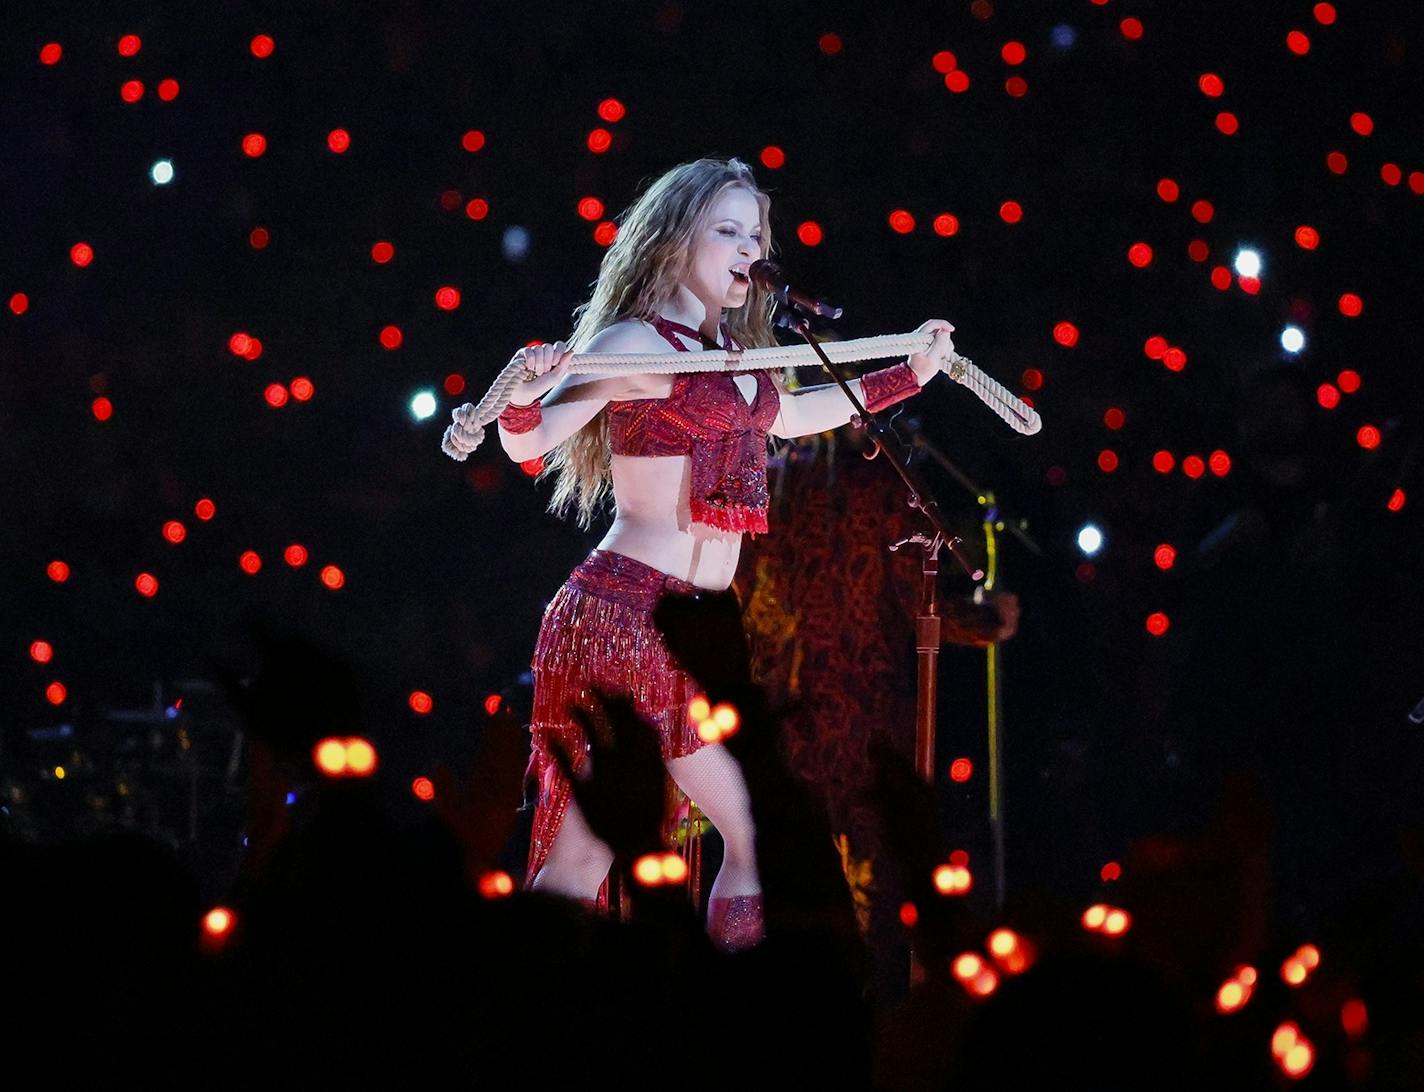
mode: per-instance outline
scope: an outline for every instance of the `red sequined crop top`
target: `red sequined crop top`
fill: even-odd
[[[766,533],[768,497],[766,471],[768,431],[780,410],[779,394],[768,371],[756,371],[757,393],[750,405],[728,371],[677,374],[669,397],[613,401],[606,408],[613,454],[639,456],[689,455],[693,459],[689,505],[692,521],[724,531]],[[678,351],[692,351],[677,337],[678,333],[700,342],[702,335],[690,327],[656,316],[649,321]],[[724,322],[721,328],[724,347],[743,348],[733,340]]]

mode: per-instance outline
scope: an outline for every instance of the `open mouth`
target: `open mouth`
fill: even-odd
[[[749,278],[746,272],[735,268],[729,270],[732,275],[734,281],[739,283],[749,284]]]

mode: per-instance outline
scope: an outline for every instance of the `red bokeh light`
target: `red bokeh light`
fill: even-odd
[[[267,141],[264,135],[254,132],[243,137],[241,146],[244,154],[250,158],[256,158],[262,156],[267,148]]]
[[[1181,465],[1182,471],[1188,478],[1199,479],[1205,472],[1205,463],[1199,456],[1189,455],[1183,459]]]
[[[1153,261],[1153,249],[1145,242],[1137,242],[1128,247],[1128,261],[1137,268],[1145,268]]]
[[[403,341],[403,334],[399,327],[392,325],[387,325],[380,330],[379,337],[380,343],[388,350],[394,350],[400,347]]]
[[[808,246],[818,246],[823,240],[823,230],[816,221],[805,221],[797,226],[797,237],[802,244]]]
[[[49,562],[46,568],[46,574],[53,582],[60,583],[66,582],[71,574],[71,570],[68,564],[61,560],[56,560]]]
[[[461,143],[462,148],[468,152],[475,153],[481,150],[486,145],[486,134],[478,129],[471,129],[462,134]]]
[[[1144,352],[1149,359],[1160,360],[1170,346],[1166,338],[1156,335],[1148,338],[1144,344]]]
[[[1233,280],[1231,271],[1228,267],[1218,265],[1212,269],[1210,276],[1210,280],[1213,286],[1219,290],[1224,291],[1230,288]]]
[[[1093,582],[1096,576],[1096,568],[1092,562],[1085,560],[1076,567],[1075,572],[1075,577],[1080,583],[1085,584]]]
[[[412,782],[412,792],[416,797],[424,802],[431,802],[435,796],[434,786],[430,779],[422,776],[415,778]]]
[[[127,34],[120,37],[117,44],[117,50],[120,56],[129,57],[135,56],[141,49],[141,39],[138,35]]]
[[[457,396],[463,392],[466,386],[466,382],[463,376],[457,373],[452,373],[447,375],[443,383],[443,389],[448,395]]]
[[[260,556],[256,551],[248,550],[242,553],[239,558],[239,566],[241,570],[249,575],[255,575],[262,567],[262,561]]]
[[[177,520],[168,520],[162,526],[162,535],[169,543],[178,544],[185,540],[187,533],[185,526]]]
[[[158,579],[148,572],[141,572],[135,579],[134,586],[138,593],[145,597],[151,598],[156,595],[159,585]]]
[[[588,133],[587,140],[587,146],[590,151],[596,154],[602,154],[608,150],[612,142],[612,135],[608,130],[601,128],[595,128]]]
[[[1224,84],[1220,76],[1214,73],[1205,73],[1198,79],[1198,85],[1201,92],[1208,97],[1220,97],[1224,91]]]
[[[1028,88],[1027,82],[1024,78],[1017,76],[1011,76],[1005,82],[1005,92],[1012,97],[1019,98],[1023,97],[1027,94]]]
[[[915,227],[915,220],[912,214],[903,209],[896,209],[891,212],[888,217],[889,226],[896,232],[902,234],[907,234],[913,231]]]
[[[1062,321],[1054,325],[1053,332],[1053,337],[1056,342],[1063,347],[1072,348],[1078,343],[1080,336],[1079,330],[1072,322]]]
[[[1355,394],[1361,387],[1361,378],[1358,372],[1350,369],[1345,369],[1338,373],[1336,381],[1342,393],[1347,394]]]
[[[840,36],[832,32],[828,32],[821,35],[818,41],[818,48],[825,56],[836,56],[843,50],[843,42]]]
[[[596,111],[601,120],[610,123],[615,123],[621,120],[626,114],[626,107],[618,98],[610,97],[602,100],[598,105]]]
[[[270,232],[264,227],[255,227],[249,234],[249,243],[252,248],[260,250],[266,248],[270,241]]]
[[[960,228],[960,221],[954,214],[943,213],[936,216],[932,223],[932,227],[935,233],[943,237],[949,237],[957,234]]]
[[[1217,450],[1212,452],[1208,459],[1208,467],[1213,474],[1218,477],[1224,477],[1230,473],[1232,464],[1228,453],[1222,450]]]
[[[577,210],[579,217],[587,221],[596,221],[603,216],[605,209],[604,203],[598,198],[594,196],[585,196],[577,203]]]
[[[1407,179],[1410,190],[1417,195],[1424,195],[1424,172],[1420,171],[1411,171]]]
[[[1030,368],[1024,370],[1021,376],[1021,384],[1027,390],[1040,390],[1044,381],[1042,372],[1038,369]]]
[[[9,309],[16,315],[24,314],[28,310],[29,304],[29,297],[24,292],[16,292],[10,298],[8,302]]]
[[[1332,410],[1338,406],[1341,397],[1340,392],[1333,384],[1327,382],[1322,384],[1317,388],[1316,395],[1317,401],[1320,406],[1328,410]]]
[[[330,131],[327,137],[327,145],[330,151],[337,154],[343,154],[350,148],[351,138],[347,130],[338,128]]]
[[[1344,293],[1339,297],[1338,306],[1341,313],[1348,317],[1358,317],[1363,311],[1363,299],[1355,293]]]
[[[1379,429],[1372,425],[1364,425],[1357,431],[1356,440],[1359,446],[1367,450],[1372,450],[1378,447],[1381,441],[1381,434]]]
[[[1303,249],[1313,250],[1318,247],[1320,239],[1318,231],[1314,227],[1307,225],[1299,225],[1295,231],[1294,238],[1297,245]]]
[[[120,97],[127,103],[134,103],[142,99],[145,90],[142,81],[136,80],[127,80],[120,87]]]
[[[1401,488],[1396,488],[1392,493],[1386,504],[1389,511],[1396,512],[1400,511],[1405,505],[1407,497],[1405,490]]]
[[[264,389],[264,398],[269,405],[274,408],[280,408],[286,404],[289,398],[289,392],[283,384],[273,382]]]
[[[1380,173],[1382,181],[1387,185],[1392,186],[1398,186],[1402,180],[1403,176],[1401,168],[1397,164],[1391,163],[1386,163],[1381,166]]]
[[[947,73],[944,78],[944,83],[947,89],[953,93],[963,93],[970,87],[971,81],[967,73],[958,68]]]
[[[1258,277],[1244,276],[1238,276],[1238,283],[1243,292],[1252,295],[1260,294],[1261,282]]]
[[[91,405],[91,411],[95,419],[101,422],[105,422],[111,419],[113,412],[113,406],[111,400],[102,396],[94,399]]]
[[[372,261],[378,264],[385,264],[391,261],[395,253],[395,248],[390,242],[382,240],[372,244],[370,254]]]
[[[1165,612],[1154,612],[1147,617],[1145,624],[1147,630],[1153,637],[1160,637],[1168,631],[1171,621]]]
[[[1097,458],[1097,464],[1100,470],[1106,473],[1112,473],[1119,467],[1119,458],[1113,450],[1109,449],[1103,449],[1099,454]]]
[[[1109,429],[1115,431],[1120,430],[1125,424],[1126,416],[1123,410],[1115,406],[1107,408],[1103,416],[1104,425]]]
[[[972,777],[973,767],[971,760],[966,757],[959,757],[952,762],[949,771],[949,777],[956,783],[965,783]]]
[[[494,716],[499,710],[503,704],[503,700],[501,695],[497,693],[493,693],[486,696],[483,702],[483,707],[487,715]]]
[[[1374,129],[1374,123],[1371,116],[1363,112],[1353,112],[1350,118],[1350,124],[1353,131],[1359,135],[1364,136],[1370,136]]]
[[[593,234],[594,241],[599,245],[605,247],[609,246],[615,241],[618,229],[616,223],[610,220],[605,220],[596,225]]]
[[[1140,40],[1143,35],[1143,24],[1138,18],[1130,17],[1122,20],[1120,24],[1120,30],[1123,36],[1128,39],[1134,41]]]
[[[345,582],[344,574],[340,568],[334,565],[327,565],[320,571],[320,581],[331,590],[337,590],[343,587]]]
[[[245,360],[254,361],[262,355],[263,349],[262,341],[255,336],[249,336],[245,349],[242,355]]]
[[[1199,199],[1192,204],[1190,211],[1193,218],[1200,223],[1208,223],[1213,219],[1215,210],[1213,205],[1209,200]]]
[[[165,78],[157,85],[157,93],[160,100],[167,102],[173,101],[178,95],[180,91],[180,86],[177,80],[172,78]]]
[[[1160,544],[1154,551],[1153,559],[1156,567],[1163,571],[1170,570],[1174,566],[1177,554],[1175,548],[1169,544]]]
[[[1015,224],[1021,222],[1023,214],[1022,208],[1019,202],[1010,200],[1002,203],[999,210],[999,215],[1004,222],[1011,224]]]
[[[39,56],[41,63],[48,65],[53,65],[58,63],[62,56],[63,52],[62,46],[56,42],[51,42],[46,44],[40,49]]]
[[[1105,882],[1112,882],[1121,878],[1121,866],[1116,862],[1108,862],[1102,866],[1100,873],[1100,878]]]
[[[946,50],[935,53],[932,59],[932,67],[941,74],[947,74],[957,69],[957,57],[953,52]]]
[[[1315,3],[1313,10],[1314,17],[1322,25],[1332,25],[1336,19],[1336,10],[1333,4],[1326,2]]]
[[[91,264],[94,256],[93,248],[85,242],[78,242],[71,247],[69,254],[71,262],[78,267],[86,267]]]
[[[1180,188],[1177,182],[1170,178],[1164,177],[1157,182],[1156,192],[1161,200],[1168,203],[1176,202],[1180,195]]]
[[[1287,34],[1286,43],[1289,50],[1298,55],[1306,55],[1310,49],[1310,39],[1303,31],[1293,30]]]
[[[265,34],[258,34],[251,39],[249,48],[253,56],[262,59],[269,57],[274,51],[275,43],[273,38]]]
[[[204,522],[209,521],[214,517],[216,509],[215,503],[210,499],[206,498],[202,498],[195,504],[194,511],[196,518]]]
[[[304,402],[310,400],[314,394],[314,384],[308,377],[295,377],[290,384],[290,391],[293,398]]]
[[[1234,135],[1239,131],[1240,125],[1239,120],[1234,113],[1227,111],[1217,113],[1215,120],[1215,126],[1222,133],[1226,135]]]
[[[42,640],[36,640],[30,645],[29,654],[32,660],[39,663],[49,663],[53,657],[53,647],[49,642]]]
[[[442,286],[435,294],[435,301],[438,308],[442,310],[451,311],[459,307],[461,299],[460,291],[452,286]]]
[[[770,145],[763,148],[760,154],[760,158],[763,165],[770,169],[778,169],[785,165],[785,152],[778,146]]]
[[[1188,253],[1190,258],[1196,262],[1205,262],[1209,256],[1210,252],[1208,244],[1204,240],[1198,239],[1193,239],[1188,246]]]
[[[46,698],[50,704],[58,706],[64,702],[67,697],[67,690],[61,682],[56,681],[50,683],[45,690]]]
[[[1167,349],[1163,354],[1161,362],[1165,367],[1174,372],[1180,372],[1185,368],[1188,358],[1184,350],[1174,346]]]
[[[408,700],[410,708],[417,714],[422,715],[430,713],[433,708],[433,699],[428,693],[417,690],[410,693]]]
[[[307,550],[302,544],[292,543],[285,548],[283,554],[284,561],[292,568],[298,568],[305,564],[310,556]]]
[[[481,221],[488,216],[490,209],[489,203],[485,198],[475,197],[465,204],[465,214],[470,220]]]
[[[1001,47],[1001,56],[1005,63],[1011,65],[1021,64],[1026,58],[1026,49],[1023,44],[1017,41],[1008,41]]]
[[[1348,160],[1345,154],[1339,151],[1332,151],[1327,154],[1326,159],[1327,167],[1331,172],[1342,176],[1348,168]]]

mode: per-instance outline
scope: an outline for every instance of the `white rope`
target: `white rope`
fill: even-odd
[[[728,372],[813,365],[821,363],[810,345],[793,344],[743,350],[714,350],[691,353],[580,353],[571,358],[569,373],[601,373],[606,374]],[[464,461],[469,452],[456,449],[450,439],[457,428],[470,452],[482,443],[485,428],[499,417],[524,379],[523,363],[517,358],[504,368],[478,404],[467,403],[452,412],[455,423],[445,430],[441,449],[458,461]],[[955,354],[942,368],[951,379],[973,392],[979,399],[1019,433],[1030,435],[1039,432],[1042,423],[1037,412],[978,368],[969,359]],[[913,331],[908,333],[820,343],[820,348],[832,362],[843,363],[925,352],[933,341],[934,331]]]

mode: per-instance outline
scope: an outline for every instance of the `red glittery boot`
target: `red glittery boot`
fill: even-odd
[[[740,951],[755,945],[763,939],[764,933],[763,908],[763,897],[761,893],[751,895],[742,895],[723,898],[714,897],[709,900],[708,917],[708,933],[714,944],[720,949],[730,952]]]

